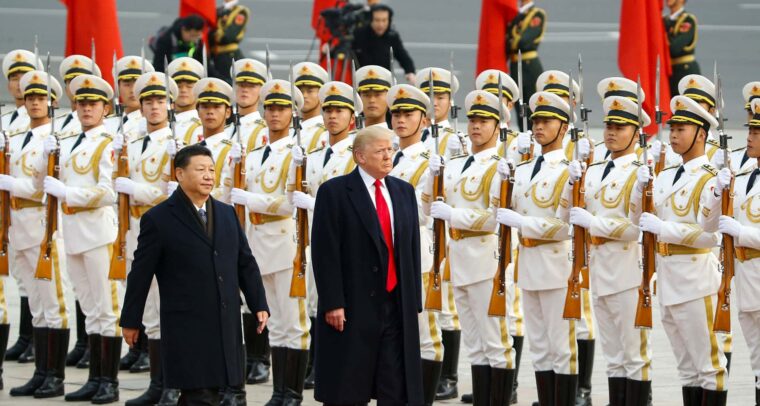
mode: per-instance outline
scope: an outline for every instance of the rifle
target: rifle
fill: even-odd
[[[493,279],[493,286],[489,304],[488,315],[495,317],[506,317],[506,303],[507,281],[506,270],[512,260],[511,255],[511,227],[502,224],[499,227],[499,251],[497,272]],[[511,200],[513,181],[511,176],[507,179],[501,179],[500,189],[499,208],[507,208],[511,207]],[[507,136],[508,130],[505,121],[505,117],[503,104],[499,95],[500,137],[506,160],[508,146],[507,145]],[[501,75],[499,75],[498,90],[498,94],[501,95],[502,91]]]
[[[434,219],[433,224],[433,261],[432,270],[426,292],[425,310],[442,311],[441,266],[445,261],[446,253],[446,229],[445,222],[440,219]],[[439,134],[435,116],[433,80],[431,68],[428,77],[430,107],[427,113],[431,123],[431,135],[434,140],[436,153],[439,149]],[[433,182],[433,198],[437,201],[444,201],[444,175],[442,166],[439,171],[434,177]]]
[[[175,133],[175,124],[176,120],[171,97],[170,92],[170,83],[168,74],[164,72],[164,82],[166,90],[167,119],[171,134],[171,138],[170,142],[174,142],[177,150],[179,150],[179,145],[178,145]],[[174,157],[173,155],[170,160],[170,180],[174,182],[178,181],[176,180]],[[166,56],[164,59],[164,65],[168,67],[168,62]]]
[[[10,216],[10,191],[2,191],[0,194],[0,218],[2,235],[0,237],[0,275],[6,276],[9,275],[9,229],[11,221]],[[0,119],[0,136],[3,137],[5,146],[2,150],[2,156],[0,159],[0,174],[10,175],[11,157],[11,153],[9,145],[9,138],[6,131],[2,127],[2,123]],[[0,111],[0,117],[3,115]],[[0,109],[3,107],[0,104]]]
[[[352,70],[351,71],[351,76],[352,82],[355,86],[352,86],[353,96],[354,109],[355,125],[356,130],[364,128],[364,123],[363,116],[359,113],[358,109],[359,105],[359,97],[357,89],[358,85],[356,78],[356,64],[355,59],[352,58],[351,63]]]
[[[518,68],[517,66],[519,94],[519,101],[518,112],[522,121],[522,131],[528,131],[528,106],[524,102],[523,96],[524,92],[523,85],[523,77],[522,62],[523,64],[522,52],[518,49]],[[531,142],[530,149],[527,153],[521,154],[521,160],[526,161],[532,159],[534,152],[533,136],[531,134]],[[502,96],[500,92],[498,96],[500,100]],[[505,151],[505,159],[507,159]]]
[[[270,45],[266,44],[265,61],[266,68],[266,72],[267,78],[266,76],[266,81],[271,80],[272,76],[271,74],[270,61],[270,51],[269,46]]]
[[[389,69],[391,73],[392,82],[392,86],[395,86],[397,83],[397,81],[394,69],[394,56],[393,47],[390,47],[389,50],[390,58],[389,65]]]
[[[731,333],[730,304],[731,282],[734,275],[735,259],[734,241],[733,237],[727,234],[722,234],[721,256],[722,274],[720,287],[718,291],[718,298],[713,328],[713,332]],[[720,148],[723,149],[725,167],[730,168],[730,163],[728,145],[729,136],[724,132],[724,120],[723,113],[724,103],[723,99],[721,77],[716,73],[717,78],[716,83],[716,114],[718,121],[718,132],[720,143]],[[721,205],[722,215],[733,217],[734,182],[735,178],[733,175],[728,190],[723,191]]]
[[[652,329],[652,293],[650,288],[652,279],[656,270],[655,254],[656,244],[656,237],[653,233],[647,232],[642,232],[641,240],[642,248],[642,280],[638,290],[638,301],[634,324],[636,328]],[[643,105],[640,78],[637,85],[639,142],[642,149],[644,164],[648,166],[651,174],[653,169],[649,165],[648,159],[647,136],[644,132],[643,119]],[[651,177],[642,194],[642,212],[654,213],[653,190],[653,182]]]
[[[58,199],[52,195],[47,195],[45,225],[45,235],[41,243],[37,266],[35,274],[35,279],[52,280],[54,239],[54,235],[58,228]],[[55,107],[52,102],[51,92],[50,63],[50,57],[48,52],[46,64],[48,99],[48,115],[51,119],[51,134],[58,140],[57,134],[55,132]],[[60,145],[57,141],[58,147],[48,155],[47,176],[59,178],[60,172],[59,158],[60,154]]]
[[[330,42],[326,43],[327,49],[326,58],[328,77],[331,82],[333,79],[332,61],[331,58],[331,48],[329,43]]]
[[[306,250],[309,244],[309,234],[308,213],[306,209],[298,208],[296,211],[296,235],[297,247],[296,254],[293,261],[293,272],[290,289],[290,297],[306,298],[306,287],[305,282],[306,278],[307,258]],[[296,141],[305,157],[305,152],[302,146],[301,141],[300,111],[295,101],[296,90],[293,80],[293,66],[291,60],[289,71],[289,78],[291,94],[291,101],[293,114],[292,118]],[[295,191],[299,191],[304,193],[308,193],[308,183],[306,177],[306,159],[302,164],[297,166],[295,170]]]
[[[661,144],[658,160],[654,168],[654,174],[657,175],[664,169],[666,157],[666,148],[662,141],[661,127],[663,120],[664,112],[660,110],[660,59],[658,54],[656,65],[656,75],[655,82],[656,80],[655,97],[655,121],[657,128],[656,138]],[[643,163],[648,165],[648,161]]]
[[[458,113],[461,107],[457,106],[455,101],[453,92],[454,72],[454,53],[455,52],[451,51],[450,56],[450,60],[449,73],[452,90],[450,94],[450,119],[455,135],[457,136],[462,148],[462,154],[469,155],[466,142],[464,137],[458,130]]]
[[[579,90],[579,96],[578,94],[580,108],[581,118],[583,126],[583,133],[589,143],[589,153],[585,161],[587,169],[593,162],[594,158],[594,145],[589,133],[588,116],[591,110],[585,107],[584,102],[584,91],[583,68],[581,53],[578,54],[578,62],[579,74],[578,78]],[[581,288],[586,290],[590,289],[590,279],[589,275],[588,260],[582,270]],[[587,236],[587,232],[584,230],[585,250],[586,257],[590,251],[590,240]],[[573,88],[571,85],[568,91],[573,92]],[[572,81],[570,83],[572,86]]]
[[[235,84],[236,72],[233,59],[232,65],[230,69],[230,75],[233,81],[232,104],[232,117],[233,132],[236,137],[236,142],[241,146],[241,157],[233,162],[233,188],[245,189],[245,178],[246,174],[245,167],[245,148],[242,144],[240,133],[240,123],[239,108],[236,97],[237,93]],[[236,215],[242,227],[245,228],[246,206],[237,204],[234,207]]]
[[[127,272],[126,266],[127,256],[127,250],[126,245],[127,239],[126,235],[130,227],[129,198],[129,194],[119,193],[117,210],[118,220],[118,230],[116,239],[113,244],[113,254],[111,258],[110,268],[108,278],[111,280],[125,280]],[[114,86],[114,94],[113,103],[116,113],[119,117],[119,123],[116,137],[121,135],[123,139],[123,145],[117,156],[117,177],[122,177],[129,178],[129,167],[128,146],[126,136],[123,132],[123,120],[124,110],[120,103],[120,95],[118,83]],[[113,59],[114,78],[118,82],[116,68],[116,53],[114,50]]]
[[[585,229],[579,225],[574,225],[571,232],[572,240],[572,270],[568,281],[568,285],[563,312],[563,319],[581,320],[581,294],[583,271],[583,267],[587,269],[586,254]],[[570,96],[569,107],[570,105],[569,129],[571,136],[571,140],[574,144],[574,148],[575,160],[578,160],[578,144],[579,138],[578,129],[574,127],[575,114],[574,110],[575,96],[573,91],[572,72],[570,72],[568,85]],[[585,205],[584,187],[585,177],[585,170],[583,170],[581,178],[573,183],[572,195],[573,207],[579,207],[583,208]]]

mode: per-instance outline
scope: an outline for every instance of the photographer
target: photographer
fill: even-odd
[[[390,65],[390,50],[392,46],[395,58],[404,70],[406,79],[410,83],[414,83],[415,78],[414,74],[415,70],[414,63],[410,56],[404,47],[399,33],[391,27],[393,12],[389,6],[381,4],[375,4],[370,8],[371,20],[370,24],[357,29],[354,33],[352,48],[361,66],[372,65],[379,65],[390,70],[394,69]]]

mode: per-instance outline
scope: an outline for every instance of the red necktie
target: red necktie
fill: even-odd
[[[386,284],[386,289],[389,293],[396,287],[397,281],[394,253],[392,231],[390,213],[386,201],[383,196],[381,189],[383,185],[379,179],[374,182],[375,190],[375,196],[376,208],[380,224],[388,252],[388,268]]]

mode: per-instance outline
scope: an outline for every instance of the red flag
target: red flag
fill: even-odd
[[[66,56],[78,54],[90,56],[92,40],[95,39],[96,55],[96,62],[101,71],[103,78],[110,83],[113,83],[113,55],[115,50],[118,58],[122,56],[123,52],[117,16],[116,0],[60,0],[67,8]]]
[[[655,115],[655,92],[656,60],[660,58],[660,110],[669,115],[670,94],[668,78],[671,74],[670,59],[668,41],[662,18],[662,0],[622,0],[618,57],[619,69],[624,76],[635,81],[640,77],[642,89],[646,96],[643,107],[652,119],[653,124],[646,128],[647,134],[655,134],[657,129],[654,123]]]
[[[509,68],[506,58],[506,36],[508,24],[514,19],[518,12],[518,8],[515,0],[482,0],[479,36],[478,43],[476,74],[488,69],[498,69],[507,72]]]
[[[319,49],[317,50],[319,57],[319,63],[323,68],[327,69],[327,63],[326,54],[322,51],[325,43],[329,41],[331,42],[331,46],[335,46],[337,43],[337,38],[332,38],[332,34],[326,25],[324,20],[321,16],[321,12],[326,9],[333,8],[341,8],[347,4],[346,0],[314,0],[313,4],[312,13],[311,25],[315,32],[315,36],[319,41]],[[332,70],[336,69],[334,65]],[[335,60],[332,64],[335,65]]]

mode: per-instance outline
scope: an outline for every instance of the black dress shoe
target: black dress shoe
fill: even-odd
[[[129,369],[129,373],[135,373],[148,372],[150,369],[150,359],[147,351],[141,351],[137,359],[132,365]]]

